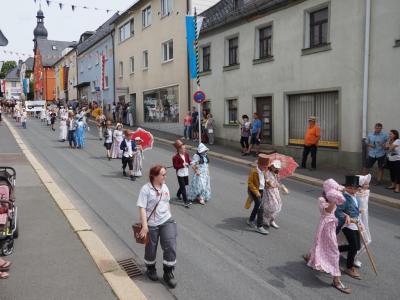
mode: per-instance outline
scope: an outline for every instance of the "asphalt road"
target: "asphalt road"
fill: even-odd
[[[277,222],[281,227],[278,231],[271,228],[269,236],[263,236],[250,230],[244,222],[251,212],[243,208],[247,188],[246,184],[248,168],[211,158],[212,200],[206,206],[194,205],[189,211],[175,201],[172,206],[172,214],[178,225],[178,262],[176,272],[178,287],[170,292],[160,283],[151,283],[142,276],[135,280],[150,299],[241,299],[334,299],[338,298],[355,299],[398,299],[400,277],[399,273],[400,227],[399,211],[374,204],[370,204],[370,224],[373,242],[371,246],[378,266],[379,276],[375,276],[366,257],[361,258],[364,264],[361,272],[364,280],[358,281],[344,275],[342,280],[354,290],[351,296],[344,296],[330,286],[330,277],[307,268],[300,256],[310,249],[319,216],[317,201],[320,190],[313,186],[288,180],[286,184],[291,193],[283,198],[283,210]],[[27,144],[71,199],[117,259],[135,258],[142,264],[143,247],[133,242],[129,225],[138,220],[136,204],[139,189],[146,181],[145,176],[134,183],[121,176],[121,165],[119,160],[107,161],[102,143],[94,136],[97,132],[94,127],[89,133],[84,150],[69,149],[67,143],[58,142],[58,131],[53,132],[37,120],[29,120],[27,130],[20,130]],[[153,150],[145,152],[144,170],[148,170],[149,166],[156,163],[171,165],[172,147],[157,144]],[[167,183],[173,196],[177,188],[175,173],[169,168]],[[161,250],[158,257],[158,275],[162,275]]]

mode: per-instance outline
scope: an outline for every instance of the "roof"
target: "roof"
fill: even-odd
[[[29,71],[33,71],[34,58],[33,57],[29,57],[25,62],[26,66],[26,70]]]
[[[125,17],[140,5],[144,2],[149,0],[137,0],[136,2],[123,12],[119,15],[119,17],[115,19],[112,23],[114,23],[120,20],[120,19]]]
[[[50,40],[44,39],[38,39],[36,42],[36,46],[40,51],[40,52],[42,59],[42,65],[45,67],[49,67],[53,65],[61,56],[62,51],[66,48],[71,46],[75,46],[75,42],[57,41]]]
[[[98,42],[110,34],[113,29],[112,23],[119,17],[119,13],[115,13],[114,15],[98,28],[97,29],[94,34],[87,39],[83,42],[79,44],[78,43],[77,49],[78,55],[86,51]]]
[[[205,17],[201,31],[203,33],[208,32],[223,26],[237,22],[252,16],[268,13],[279,8],[283,8],[293,3],[303,1],[305,0],[239,0],[239,8],[234,9],[232,0],[222,0],[199,15]]]
[[[20,70],[20,66],[16,66],[18,67],[15,67],[8,72],[5,78],[6,81],[20,81],[20,73],[19,75]]]
[[[7,46],[8,42],[7,38],[5,37],[1,30],[0,31],[0,46]]]

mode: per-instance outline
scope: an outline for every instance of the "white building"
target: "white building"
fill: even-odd
[[[5,78],[3,83],[4,91],[4,95],[6,99],[9,99],[20,100],[21,95],[22,91],[22,87],[20,79],[20,74],[22,61],[20,61],[17,66],[9,71]]]
[[[357,167],[360,163],[361,141],[367,130],[371,130],[376,122],[382,122],[386,130],[399,129],[400,59],[400,0],[371,1],[369,20],[367,0],[308,0],[304,1],[288,0],[223,0],[203,13],[205,19],[200,39],[200,51],[201,85],[209,99],[208,105],[217,123],[216,137],[225,143],[238,142],[240,137],[238,121],[243,113],[250,116],[256,111],[263,117],[263,141],[266,147],[299,156],[302,150],[303,139],[309,115],[316,115],[322,132],[318,160],[328,162],[333,165]],[[370,56],[364,61],[364,54],[369,52]],[[370,42],[365,44],[365,37],[369,37]],[[366,105],[363,112],[363,100]]]

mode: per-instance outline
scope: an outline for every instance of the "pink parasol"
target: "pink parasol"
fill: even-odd
[[[143,150],[149,150],[153,148],[154,139],[152,134],[149,132],[139,127],[136,131],[132,132],[131,137],[132,140],[135,140],[135,138],[140,137],[142,141],[141,144]]]
[[[279,177],[282,178],[288,177],[292,175],[298,166],[296,162],[292,157],[277,153],[275,153],[268,155],[268,156],[270,160],[270,164],[275,160],[276,160],[280,161],[281,165],[281,167],[279,173]]]

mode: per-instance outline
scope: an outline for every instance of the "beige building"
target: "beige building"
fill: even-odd
[[[316,115],[322,132],[318,160],[337,166],[360,166],[361,141],[367,131],[371,131],[376,122],[382,122],[386,130],[400,127],[398,113],[400,54],[400,1],[394,0],[377,1],[361,0],[315,0],[297,1],[223,0],[202,14],[206,17],[200,39],[200,68],[202,72],[201,85],[209,98],[211,111],[217,124],[216,136],[224,143],[238,143],[240,136],[239,120],[244,113],[250,116],[257,111],[262,117],[264,147],[276,149],[299,157],[302,150],[303,139],[309,115]]]
[[[123,13],[114,22],[115,33],[114,38],[115,60],[115,98],[117,103],[130,103],[133,113],[134,122],[139,125],[155,129],[178,133],[183,132],[180,124],[189,107],[188,72],[185,22],[185,17],[189,9],[189,1],[159,0],[140,0]]]
[[[76,89],[77,81],[77,56],[75,47],[67,47],[62,52],[61,57],[58,61],[54,63],[56,84],[56,99],[60,101],[65,104],[69,102],[68,101],[77,99],[77,87]]]

